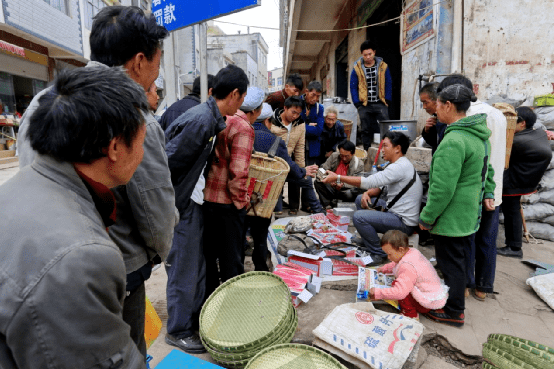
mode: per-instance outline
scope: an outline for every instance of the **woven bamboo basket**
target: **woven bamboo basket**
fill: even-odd
[[[549,369],[554,368],[554,349],[548,347],[535,342],[503,334],[491,334],[488,338],[488,344],[511,355],[525,363],[530,364],[537,369]]]
[[[363,160],[364,162],[367,159],[368,155],[367,151],[363,149],[359,148],[356,148],[355,153],[354,155],[359,158]]]
[[[252,155],[249,169],[248,188],[248,192],[255,204],[254,206],[250,206],[247,215],[266,218],[270,218],[283,188],[285,181],[290,169],[286,161],[278,157],[270,158],[267,154],[261,153],[256,153]]]
[[[532,364],[528,364],[508,353],[496,347],[490,343],[484,343],[483,346],[483,355],[484,359],[495,367],[505,369],[537,369]]]
[[[515,130],[517,122],[517,114],[515,110],[512,105],[505,103],[497,103],[492,106],[499,110],[503,113],[507,120],[506,139],[506,148],[505,165],[505,169],[509,168],[509,163]]]
[[[339,121],[342,123],[344,127],[344,131],[348,140],[350,137],[353,126],[353,121],[345,119],[340,118]]]
[[[341,363],[330,355],[316,348],[310,346],[298,344],[280,344],[265,349],[261,351],[253,358],[248,362],[247,369],[268,369],[279,368],[302,369],[346,369]]]

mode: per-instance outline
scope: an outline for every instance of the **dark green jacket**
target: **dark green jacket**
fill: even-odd
[[[427,203],[420,215],[420,224],[431,228],[430,232],[439,235],[453,237],[460,237],[473,234],[478,230],[481,216],[482,202],[484,198],[494,198],[495,184],[493,180],[494,171],[488,160],[491,148],[489,140],[491,133],[486,124],[486,114],[479,114],[461,119],[449,125],[445,132],[445,136],[433,156],[430,172],[430,183]],[[486,159],[487,166],[484,165]]]

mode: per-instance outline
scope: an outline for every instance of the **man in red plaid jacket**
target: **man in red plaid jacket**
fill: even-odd
[[[244,272],[243,259],[246,210],[250,200],[248,193],[248,172],[255,135],[252,125],[260,114],[264,97],[263,91],[256,87],[249,87],[243,103],[235,115],[227,117],[225,129],[218,134],[214,152],[214,156],[206,182],[204,193],[204,250],[206,261],[206,297],[216,289],[220,281],[223,282]],[[219,269],[216,261],[219,258]]]

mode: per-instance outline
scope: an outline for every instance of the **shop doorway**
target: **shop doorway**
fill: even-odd
[[[335,52],[336,70],[336,96],[346,99],[348,98],[348,37],[346,37],[337,48]]]
[[[392,102],[389,107],[389,119],[400,119],[402,75],[402,56],[400,52],[400,23],[392,21],[381,25],[367,28],[366,38],[377,44],[377,49],[376,56],[381,57],[388,65],[391,75],[393,84],[392,91]],[[384,2],[367,21],[367,24],[373,24],[397,17],[401,14],[402,8],[402,0],[390,0]]]

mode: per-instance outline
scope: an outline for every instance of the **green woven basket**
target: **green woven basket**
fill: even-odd
[[[499,368],[506,369],[536,369],[532,364],[528,364],[508,353],[500,349],[489,343],[485,343],[483,346],[483,357],[490,363]]]
[[[203,341],[205,347],[212,358],[217,361],[224,362],[230,362],[248,360],[250,359],[263,349],[277,344],[290,343],[296,331],[298,324],[298,318],[294,309],[293,312],[293,319],[286,325],[287,329],[281,334],[276,336],[269,341],[267,343],[264,347],[257,348],[244,352],[239,353],[229,352],[222,352],[210,346],[205,342]]]
[[[483,361],[482,366],[483,369],[497,369],[496,367],[490,364],[485,361]]]
[[[488,343],[533,366],[538,369],[550,369],[554,368],[554,357],[552,349],[534,342],[504,334],[491,334],[488,338]]]
[[[252,358],[245,369],[346,369],[343,365],[330,355],[320,350],[310,346],[297,344],[280,344],[265,349]]]
[[[282,326],[290,317],[292,307],[289,289],[280,277],[268,272],[249,272],[228,280],[216,289],[208,299],[202,308],[200,316],[200,326],[199,333],[208,345],[220,351],[246,351],[264,345]]]

